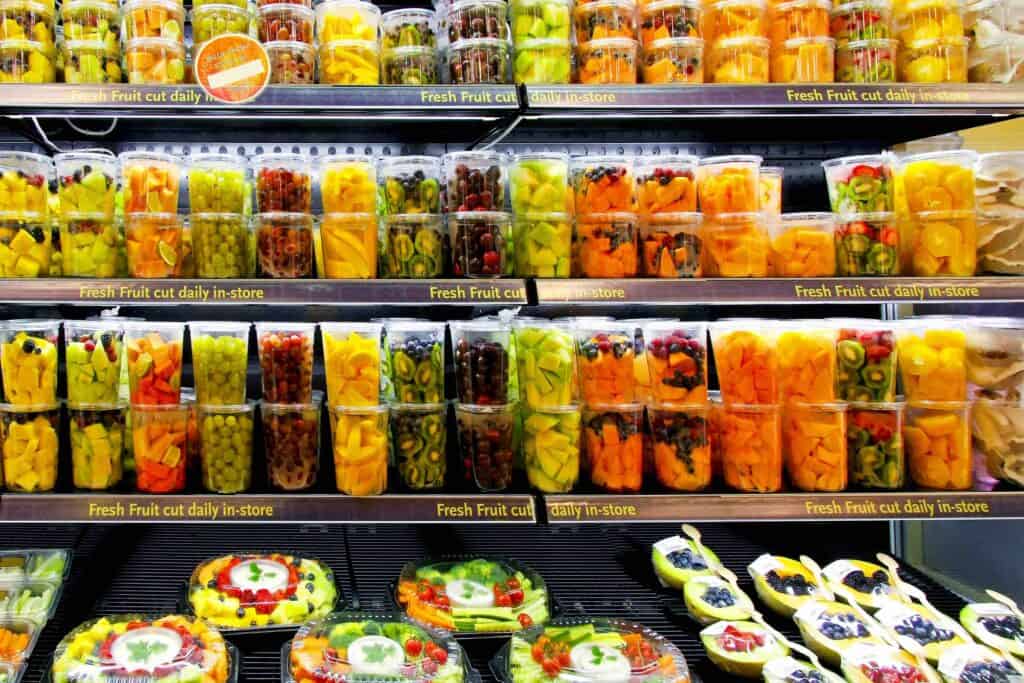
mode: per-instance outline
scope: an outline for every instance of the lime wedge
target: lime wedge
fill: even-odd
[[[173,267],[177,264],[178,258],[177,254],[173,247],[159,240],[157,247],[157,251],[161,258],[168,266]]]

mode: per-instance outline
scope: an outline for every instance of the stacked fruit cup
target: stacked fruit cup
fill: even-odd
[[[911,0],[893,0],[893,19],[894,37],[899,40],[898,71],[900,81],[915,83],[967,83],[968,41],[964,35],[963,4],[957,0],[936,0],[932,2],[915,2]]]
[[[573,275],[588,278],[623,278],[634,277],[639,273],[638,234],[639,219],[636,210],[633,159],[626,157],[584,157],[572,159],[570,166],[576,221],[573,239]]]
[[[773,492],[781,490],[783,481],[782,428],[783,407],[779,385],[779,329],[770,321],[759,319],[733,319],[711,323],[710,332],[722,402],[720,422],[722,459],[725,483],[732,488],[748,492]]]
[[[511,204],[513,212],[513,241],[515,245],[515,272],[520,277],[568,278],[571,273],[573,195],[569,185],[569,157],[559,153],[529,153],[514,156],[509,167],[509,183]]]
[[[564,493],[573,489],[579,477],[581,467],[582,409],[578,402],[575,344],[571,323],[528,318],[513,319],[513,341],[517,367],[519,396],[522,414],[524,463],[530,486],[546,493]]]
[[[751,84],[768,83],[770,79],[770,41],[768,37],[768,0],[717,0],[706,4],[703,18],[703,38],[707,53],[708,62],[705,74],[705,81],[716,83]]]
[[[449,82],[455,84],[498,84],[510,82],[510,33],[508,23],[508,4],[502,0],[455,0],[444,9],[447,34],[446,58]]]
[[[381,83],[387,85],[414,85],[437,84],[441,82],[440,54],[438,48],[438,35],[437,16],[434,10],[406,8],[386,12],[381,19]]]
[[[513,0],[510,4],[510,20],[514,47],[513,68],[514,82],[532,84],[558,84],[571,82],[572,71],[571,14],[572,0]]]
[[[0,82],[11,83],[51,83],[56,80],[55,11],[53,0],[3,0],[0,4],[0,53],[5,63],[0,73]]]
[[[319,461],[319,427],[320,403],[312,390],[315,327],[313,323],[269,323],[256,323],[257,352],[261,371],[262,397],[261,410],[268,479],[271,486],[280,490],[292,492],[310,488],[316,483]]]
[[[31,492],[52,491],[56,481],[59,457],[58,434],[61,407],[56,395],[58,348],[61,320],[9,320],[0,325],[0,370],[2,374],[5,403],[0,404],[0,461],[5,485],[11,491]]]
[[[249,322],[192,322],[189,327],[196,400],[196,435],[203,485],[206,490],[217,493],[235,493],[247,490],[251,482],[252,472],[255,403],[246,401],[246,393],[250,330]]]
[[[0,152],[0,277],[13,278],[48,277],[52,254],[52,235],[49,204],[53,166],[49,158],[43,155],[17,151]]]
[[[383,216],[380,229],[380,274],[387,278],[410,278],[419,279],[440,277],[444,274],[447,252],[441,210],[441,159],[430,156],[407,156],[381,159],[377,172],[379,192],[383,199]]]
[[[692,84],[703,83],[705,79],[704,61],[704,41],[702,37],[704,7],[700,0],[657,0],[653,2],[641,2],[639,10],[639,32],[641,47],[640,68],[643,82],[651,84],[662,84],[677,83]]]
[[[447,472],[447,403],[445,399],[444,363],[446,330],[446,323],[396,319],[387,321],[384,352],[393,398],[390,410],[392,461],[396,464],[403,486],[409,490],[437,489],[444,486]]]
[[[378,225],[376,213],[377,193],[376,165],[373,158],[365,155],[334,155],[324,158],[320,165],[320,191],[323,214],[318,233],[318,263],[321,268],[321,277],[340,279],[373,279],[377,276],[378,254]]]
[[[381,348],[383,326],[378,323],[320,323],[320,330],[325,362],[325,373],[335,475],[338,491],[350,495],[381,495],[387,490],[389,406],[381,400],[382,357]]]
[[[314,276],[314,218],[312,212],[312,166],[308,157],[300,153],[279,152],[260,155],[251,159],[255,189],[255,235],[258,272],[265,277],[284,279],[310,278]]]
[[[360,0],[327,0],[318,4],[316,8],[316,29],[319,46],[319,78],[321,83],[348,85],[375,85],[380,83],[379,46],[380,11],[373,3]]]
[[[70,0],[61,4],[60,11],[64,40],[60,47],[62,55],[64,82],[69,83],[86,84],[120,83],[123,79],[121,59],[121,12],[117,4],[101,0]],[[23,6],[36,4],[22,0],[5,0],[9,2],[20,2]]]
[[[132,430],[132,450],[134,454],[137,490],[147,493],[171,493],[183,491],[186,483],[188,460],[188,428],[191,407],[182,402],[181,388],[185,324],[170,322],[127,322],[123,324],[125,354],[128,368]]]
[[[900,271],[900,233],[895,222],[894,203],[894,183],[890,156],[882,154],[835,158],[823,163],[831,207],[835,217],[835,276],[896,276]]]
[[[900,41],[893,39],[892,29],[892,0],[850,0],[837,5],[831,11],[832,38],[836,41],[836,81],[859,83],[887,83],[897,81],[897,55]]]
[[[58,221],[62,254],[62,272],[64,276],[109,278],[126,276],[127,272],[125,240],[121,223],[115,216],[115,197],[118,183],[119,167],[117,158],[108,154],[92,152],[70,152],[54,155],[57,175]]]
[[[129,275],[138,278],[168,278],[181,276],[185,256],[185,227],[178,210],[180,174],[180,165],[177,159],[169,154],[139,151],[122,153],[119,157],[121,182],[123,187],[127,260]]]
[[[204,44],[215,37],[229,33],[250,35],[253,29],[253,14],[247,2],[243,0],[216,0],[216,2],[194,2],[190,18],[192,26],[193,60],[194,64]]]
[[[834,81],[835,65],[835,40],[830,37],[830,12],[832,8],[831,0],[788,0],[771,4],[769,10],[769,34],[771,57],[771,81],[781,83],[830,83]]]
[[[573,10],[573,20],[576,48],[576,81],[582,84],[637,84],[640,60],[637,24],[637,8],[635,0],[589,0],[577,3]]]
[[[777,218],[769,211],[762,210],[761,201],[760,174],[762,157],[754,155],[735,155],[701,158],[697,172],[697,192],[703,219],[703,274],[710,277],[767,277],[772,274],[771,255],[771,225]]]
[[[495,278],[513,274],[515,260],[511,234],[512,216],[506,210],[506,161],[503,154],[486,151],[449,152],[443,159],[448,235],[452,253],[452,273],[458,277],[481,278]]]
[[[967,326],[962,318],[937,318],[907,319],[895,330],[902,387],[908,404],[903,436],[906,446],[907,464],[911,479],[918,486],[929,489],[964,490],[971,488],[973,481],[971,438],[971,404],[968,399]]]
[[[977,264],[976,194],[975,171],[978,155],[968,149],[912,155],[898,159],[895,170],[894,203],[899,230],[904,272],[918,276],[967,277],[974,275]]]
[[[155,85],[175,84],[184,83],[186,76],[186,59],[184,38],[185,10],[181,0],[128,0],[122,4],[122,22],[125,44],[125,61],[129,83]]]
[[[512,336],[510,322],[491,318],[462,322],[449,322],[452,339],[457,400],[455,408],[460,452],[463,460],[465,478],[482,491],[498,491],[506,489],[511,484],[516,448],[516,433],[519,416],[516,389],[511,380],[515,356],[512,352]]]
[[[640,247],[641,273],[647,277],[670,278],[693,278],[702,276],[703,242],[702,228],[703,218],[697,211],[697,158],[689,155],[660,157],[638,164],[636,172],[636,204],[640,222]]]
[[[188,189],[191,215],[189,225],[197,277],[203,278],[251,278],[255,272],[255,257],[250,216],[251,185],[247,177],[247,168],[243,157],[231,154],[203,153],[191,157],[188,173]],[[202,5],[200,9],[215,8],[219,5]]]

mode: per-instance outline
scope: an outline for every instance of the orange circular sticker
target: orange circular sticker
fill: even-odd
[[[213,98],[226,103],[238,103],[250,101],[260,94],[270,80],[270,62],[267,52],[257,40],[243,34],[224,34],[211,39],[202,45],[194,61],[195,81]]]

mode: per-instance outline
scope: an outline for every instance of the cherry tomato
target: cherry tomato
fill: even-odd
[[[509,594],[502,594],[496,597],[496,604],[500,607],[512,607],[512,600]]]
[[[553,677],[557,676],[561,672],[561,667],[557,661],[550,659],[546,659],[542,664],[542,669],[548,676]]]
[[[448,656],[448,652],[444,649],[440,647],[436,647],[430,654],[431,658],[439,664],[443,665],[447,662]]]
[[[448,596],[444,594],[436,596],[434,600],[435,604],[442,607],[450,607],[450,600]]]
[[[507,587],[510,589],[517,589],[521,588],[520,581],[514,577],[510,577],[506,582]]]
[[[518,605],[522,603],[525,596],[522,590],[517,589],[509,591],[507,595],[510,598],[513,605]]]
[[[540,663],[544,660],[544,645],[539,641],[534,643],[531,649],[531,654],[534,660]],[[519,616],[520,623],[522,624],[523,620],[522,618],[525,617],[529,618],[529,616],[524,613]],[[526,628],[525,623],[522,627]]]
[[[434,589],[430,586],[426,586],[419,591],[418,595],[418,599],[423,602],[432,602],[435,598],[435,593]]]
[[[416,657],[419,656],[423,648],[423,643],[415,638],[411,638],[405,642],[405,650],[408,655],[412,657]]]
[[[526,629],[533,625],[533,621],[529,614],[526,614],[525,612],[518,615],[518,620],[522,628]],[[536,648],[536,645],[533,647]]]

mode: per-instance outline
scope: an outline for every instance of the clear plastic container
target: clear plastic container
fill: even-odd
[[[440,60],[436,47],[409,46],[398,48],[385,49],[381,58],[381,82],[386,85],[423,85],[440,83]]]
[[[511,214],[493,211],[470,211],[450,214],[448,222],[454,260],[453,267],[453,274],[458,277],[468,277],[491,278],[512,274],[513,256],[509,252],[511,247],[510,238]]]
[[[19,40],[0,41],[0,84],[9,83],[32,84],[52,83],[56,81],[56,51],[53,46],[35,41]]]
[[[573,263],[576,276],[586,278],[624,278],[636,276],[639,271],[638,240],[638,220],[636,214],[628,213],[608,213],[604,214],[589,214],[578,218],[574,238]]]
[[[172,0],[129,0],[123,4],[123,23],[125,31],[125,39],[129,41],[146,38],[157,38],[184,43],[184,26],[185,12],[182,5]]]
[[[912,481],[922,488],[948,490],[969,490],[973,483],[970,416],[971,403],[960,401],[919,401],[908,403],[906,421],[903,432],[909,473]]]
[[[119,167],[117,158],[107,154],[87,152],[68,152],[55,155],[54,160],[56,169],[58,194],[61,215],[66,215],[75,213],[100,214],[113,218],[116,188],[118,183]]]
[[[631,212],[634,208],[634,174],[632,157],[610,157],[589,157],[575,158],[571,160],[572,181],[574,190],[576,215],[583,216],[590,214],[604,214],[620,212]]]
[[[975,456],[983,462],[988,473],[991,477],[1014,486],[1024,485],[1024,478],[1019,471],[1017,445],[1024,437],[1024,431],[1021,427],[1024,422],[1024,408],[1017,397],[1009,400],[1001,399],[975,398],[972,408],[972,431]]]
[[[896,208],[902,215],[932,211],[954,211],[975,209],[975,166],[979,156],[970,150],[953,150],[911,155],[900,158],[896,168]]]
[[[182,84],[185,79],[185,51],[181,42],[173,39],[151,38],[142,38],[126,41],[124,49],[126,66],[128,74],[128,82],[132,84],[149,85],[163,85]]]
[[[762,166],[759,170],[759,211],[774,217],[781,215],[782,207],[782,192],[784,173],[784,167],[768,167]]]
[[[174,403],[163,405],[131,405],[132,441],[136,478],[136,488],[139,492],[161,494],[182,492],[186,485],[189,420],[191,409],[187,404]]]
[[[896,384],[897,350],[894,332],[897,328],[894,324],[875,320],[833,319],[828,321],[838,328],[836,388],[838,398],[849,401],[874,402],[890,402],[894,400]]]
[[[836,54],[836,81],[843,83],[889,83],[897,81],[897,58],[899,46],[898,41],[889,39],[875,39],[860,41],[851,41],[839,44]]]
[[[957,0],[900,0],[894,3],[893,23],[895,36],[905,47],[928,41],[961,41],[965,34],[963,19],[963,5]]]
[[[985,46],[970,44],[968,54],[968,81],[974,83],[1001,83],[1005,84],[1017,82],[1024,78],[1024,70],[1020,69],[1021,64],[1017,55],[1022,53],[1023,48],[1008,40],[1004,42]]]
[[[391,373],[390,379],[397,399],[400,403],[413,404],[420,403],[431,404],[443,402],[445,396],[444,385],[444,365],[445,323],[409,322],[396,322],[387,326],[387,344],[388,366]]]
[[[272,278],[291,279],[312,277],[314,259],[313,218],[310,214],[277,212],[257,214],[254,219],[257,262],[260,272]]]
[[[447,438],[447,403],[392,403],[390,420],[392,453],[404,488],[415,491],[442,488],[445,484],[447,468],[446,456]]]
[[[262,398],[269,403],[282,404],[303,404],[312,401],[313,354],[315,327],[314,323],[256,323],[257,346],[262,378]]]
[[[762,37],[742,37],[720,40],[711,45],[707,57],[706,80],[713,83],[750,84],[761,84],[769,82],[770,74],[770,40]]]
[[[0,583],[7,585],[16,585],[24,583],[48,582],[54,584],[62,584],[70,574],[72,555],[71,549],[55,548],[30,548],[25,549],[0,551]],[[20,629],[13,629],[20,632],[31,631],[35,632],[34,628]],[[10,622],[5,626],[10,629]]]
[[[727,486],[740,491],[754,493],[767,493],[781,490],[783,466],[781,429],[782,407],[776,404],[747,405],[726,403],[721,410],[721,444],[724,479]]]
[[[731,319],[710,324],[710,335],[715,356],[716,367],[722,399],[725,403],[773,405],[780,400],[777,342],[781,329],[770,321],[759,319]]]
[[[446,15],[449,42],[453,44],[463,40],[486,39],[508,40],[509,34],[507,15],[508,5],[502,0],[455,0],[448,8]]]
[[[319,50],[320,74],[320,83],[340,85],[375,85],[379,83],[379,54],[376,42],[372,41],[343,39],[321,44]]]
[[[644,158],[636,170],[636,200],[637,210],[642,216],[654,214],[678,214],[697,211],[697,195],[696,182],[698,161],[697,157],[689,155]]]
[[[335,407],[374,407],[380,402],[381,371],[381,342],[383,327],[380,323],[320,323],[324,353],[324,367],[327,389],[328,405]]]
[[[509,186],[512,207],[517,220],[527,214],[551,214],[568,213],[572,211],[572,193],[569,187],[569,159],[567,155],[558,153],[529,153],[514,156],[509,166]]]
[[[900,268],[900,236],[895,220],[895,213],[873,213],[859,214],[855,213],[837,217],[835,237],[836,243],[837,275],[842,276],[887,276],[898,275]]]
[[[636,40],[625,38],[607,38],[578,45],[576,50],[577,80],[582,84],[592,85],[601,84],[637,84],[638,60],[638,44]]]
[[[650,50],[656,42],[671,38],[701,38],[701,30],[703,14],[703,5],[698,0],[659,0],[641,5],[639,12],[639,22],[641,46],[645,50]]]
[[[922,41],[912,44],[903,44],[899,57],[899,66],[900,80],[912,83],[967,83],[967,42],[962,39],[958,41],[950,39],[946,41]]]
[[[58,351],[57,345],[61,324],[60,320],[32,319],[8,320],[0,326],[0,366],[2,370],[5,401],[17,405],[46,405],[56,402],[57,367]]]
[[[367,496],[384,494],[387,488],[389,430],[388,426],[389,408],[386,404],[360,407],[334,406],[330,411],[333,457],[337,490],[348,495]]]
[[[644,410],[641,404],[598,405],[585,407],[583,415],[583,445],[585,457],[589,466],[591,482],[601,489],[615,493],[639,491],[642,485],[643,468],[642,430]]]
[[[693,84],[704,82],[704,43],[700,38],[678,37],[653,41],[643,52],[641,70],[643,83],[652,84],[686,83]]]
[[[311,488],[316,482],[319,458],[319,403],[285,404],[262,402],[261,408],[264,444],[266,453],[268,482],[276,489],[284,491],[297,491]]]
[[[246,381],[248,361],[250,323],[245,322],[194,322],[189,324],[193,370],[197,400],[202,405],[242,405],[246,399]]]
[[[386,277],[395,278],[410,278],[421,279],[441,276],[445,269],[444,256],[443,220],[440,216],[429,214],[405,214],[386,216],[383,221],[383,251],[381,263],[381,274]]]
[[[540,84],[565,84],[571,81],[572,65],[572,53],[570,41],[559,38],[551,39],[533,39],[517,42],[515,46],[515,56],[513,64],[514,78],[515,83]]]
[[[181,276],[184,259],[183,243],[184,239],[184,221],[177,213],[136,213],[125,216],[126,245],[129,274],[137,278],[167,278]]]
[[[770,229],[770,221],[765,213],[725,213],[709,216],[705,213],[703,229],[704,275],[710,277],[769,277],[772,273]]]
[[[548,40],[568,43],[571,38],[571,16],[573,4],[570,0],[513,0],[510,4],[510,17],[513,41],[518,46],[526,41],[539,40]]]
[[[26,633],[30,632],[29,626],[35,627],[29,640],[30,650],[37,644],[35,629],[42,629],[55,614],[62,592],[62,584],[48,581],[31,581],[0,588],[0,619],[5,626],[0,626],[15,632]]]
[[[834,325],[811,320],[778,322],[776,329],[778,333],[777,342],[779,395],[782,402],[797,402],[813,404],[824,404],[836,401],[837,345],[838,331]]]
[[[967,399],[967,338],[964,321],[950,318],[914,319],[905,322],[896,330],[903,392],[909,402],[932,401],[962,401]]]
[[[415,47],[430,48],[434,50],[438,47],[437,34],[437,16],[434,10],[414,8],[406,8],[389,11],[383,14],[381,18],[381,48],[385,52],[399,48]]]
[[[378,224],[376,215],[372,213],[332,213],[323,216],[320,227],[320,244],[322,251],[323,277],[337,279],[372,279],[376,277],[378,261]]]
[[[53,680],[78,680],[86,676],[117,680],[123,671],[133,671],[132,677],[140,683],[154,683],[169,676],[218,683],[234,683],[239,662],[231,661],[239,655],[226,644],[219,632],[204,620],[180,615],[150,616],[135,614],[121,614],[101,617],[81,624],[64,637],[57,646],[52,667]],[[140,651],[149,652],[150,661],[159,661],[159,668],[151,672],[138,670],[138,661],[132,654]],[[110,643],[110,657],[100,656],[92,645],[96,642]],[[154,671],[162,672],[159,677]]]
[[[320,194],[324,213],[362,213],[373,212],[376,206],[377,180],[375,164],[373,158],[368,155],[333,155],[323,158],[320,162]]]
[[[0,451],[5,488],[10,492],[33,493],[52,491],[56,485],[60,455],[58,434],[61,410],[60,403],[22,404],[5,403],[0,405]],[[0,605],[0,613],[7,612]],[[29,616],[18,614],[12,616]]]
[[[837,5],[831,10],[831,20],[832,36],[841,50],[848,43],[858,43],[892,39],[892,0],[855,0]]]
[[[956,211],[929,211],[913,214],[907,222],[906,229],[909,243],[904,245],[910,256],[913,276],[938,276],[971,277],[977,268],[977,234],[976,213],[971,210]]]
[[[829,38],[830,24],[829,14],[831,7],[831,0],[789,0],[772,5],[769,10],[769,36],[773,50],[782,49],[787,41],[800,38]]]
[[[120,49],[116,47],[112,49],[100,41],[66,41],[61,44],[62,51],[64,82],[72,84],[95,84],[120,83],[123,78]]]
[[[288,3],[263,5],[258,10],[257,23],[259,40],[262,42],[279,41],[313,44],[315,17],[313,10],[302,6]]]
[[[198,405],[198,426],[203,487],[209,492],[226,494],[245,492],[251,484],[255,403],[235,405]]]
[[[18,151],[2,151],[0,155],[0,199],[3,203],[0,219],[23,219],[31,221],[43,221],[48,213],[49,192],[48,187],[54,172],[51,160],[43,155]]]
[[[170,154],[139,151],[119,154],[121,183],[124,196],[124,210],[125,214],[146,213],[173,214],[177,212],[181,166],[179,160]]]
[[[612,38],[637,39],[637,15],[636,4],[631,0],[593,0],[576,6],[573,11],[573,21],[577,43],[582,45],[591,41]]]
[[[835,40],[826,37],[792,39],[783,43],[773,55],[772,64],[772,81],[779,83],[830,83],[834,81],[835,65]]]
[[[465,39],[450,44],[447,51],[449,77],[451,84],[502,84],[508,82],[510,68],[510,47],[508,41],[496,38]]]
[[[881,640],[884,633],[873,620],[869,622],[860,616],[860,611],[847,604],[822,599],[805,602],[793,616],[804,642],[809,644],[822,660],[834,667],[838,667],[846,650],[854,645],[861,644],[880,645],[887,641]]]
[[[271,67],[271,75],[270,82],[274,84],[305,85],[313,84],[315,80],[316,66],[316,52],[313,46],[307,43],[291,42],[275,42],[264,44],[269,56]]]
[[[255,272],[255,256],[252,247],[252,225],[249,217],[233,213],[191,213],[189,222],[196,273],[199,278],[251,278]]]
[[[698,193],[701,210],[704,214],[712,214],[746,212],[755,212],[759,210],[759,169],[762,163],[762,157],[753,155],[734,155],[732,156],[708,157],[701,160],[698,169]]]
[[[640,231],[641,271],[646,277],[667,278],[686,278],[701,277],[703,273],[703,237],[702,232],[703,216],[698,213],[661,213],[641,218]]]
[[[120,51],[121,26],[120,13],[117,5],[103,0],[70,0],[61,4],[60,13],[65,41],[99,41],[110,51]]]
[[[523,450],[527,477],[532,487],[546,493],[565,493],[572,490],[579,477],[580,465],[581,410],[577,404],[558,407],[536,408],[522,414]]]
[[[505,158],[501,153],[485,151],[468,151],[445,154],[443,161],[446,179],[446,192],[448,211],[452,212],[483,211],[502,211],[505,206],[505,185],[506,181]]]
[[[338,592],[331,569],[316,558],[274,552],[255,554],[230,554],[206,559],[195,568],[188,583],[188,606],[196,616],[224,631],[249,632],[257,633],[266,627],[278,628],[323,618],[331,612],[338,599]]]
[[[534,320],[513,320],[520,398],[526,410],[544,409],[572,404],[577,394],[574,343],[570,325],[552,321],[534,319]]]
[[[184,323],[161,322],[131,322],[125,324],[125,343],[127,351],[127,364],[130,387],[130,398],[132,405],[148,405],[178,404],[181,399],[182,344],[185,328]]]
[[[377,42],[381,18],[381,13],[378,7],[372,3],[355,0],[327,0],[316,5],[316,25],[319,42],[324,44],[339,40],[348,40]]]
[[[52,233],[48,226],[38,217],[28,220],[21,219],[9,214],[5,216],[0,213],[0,276],[11,278],[24,278],[47,277],[52,259]]]
[[[766,0],[719,0],[710,4],[705,13],[705,24],[702,37],[706,41],[712,42],[716,48],[720,42],[740,38],[768,38],[768,4]]]
[[[849,406],[846,431],[850,483],[861,488],[892,490],[903,488],[905,479],[905,444],[903,434],[906,405],[902,403],[852,402]]]
[[[657,405],[703,405],[708,399],[708,361],[707,328],[705,324],[670,321],[655,321],[644,325],[642,334],[644,343],[646,366],[649,376],[651,398]]]
[[[779,277],[796,278],[821,277],[833,277],[837,274],[835,236],[835,221],[832,213],[791,213],[781,215],[780,219],[772,224],[772,263],[774,275]]]
[[[670,406],[662,405],[648,410],[653,443],[654,469],[659,483],[670,490],[689,492],[701,491],[711,485],[712,478],[711,450],[708,432],[708,409],[707,405],[683,406]]]
[[[66,374],[68,381],[68,401],[75,403],[115,403],[118,398],[120,372],[123,361],[123,346],[124,330],[119,324],[106,321],[69,321],[65,325],[65,350]]]
[[[286,212],[311,213],[312,164],[306,155],[295,153],[270,153],[253,157],[250,161],[256,185],[256,198],[255,209],[257,213]]]
[[[194,9],[191,15],[194,45],[200,46],[205,42],[217,36],[229,33],[249,34],[251,29],[252,16],[246,7],[240,7],[233,4],[203,4]]]
[[[54,9],[52,5],[48,5],[30,0],[3,0],[0,4],[0,41],[16,40],[38,42],[49,48],[53,48],[54,40]]]
[[[577,368],[579,373],[580,396],[585,406],[630,404],[636,400],[636,391],[634,371],[634,327],[629,324],[623,324],[608,321],[597,323],[584,322],[575,327]]]
[[[412,214],[439,214],[441,210],[440,198],[441,178],[441,158],[433,156],[406,156],[381,159],[378,166],[378,181],[381,185],[385,215]]]
[[[826,161],[822,164],[828,188],[830,202],[833,211],[842,214],[859,213],[890,212],[894,210],[893,197],[892,158],[885,154],[842,157]]]
[[[516,213],[513,225],[516,263],[516,274],[521,277],[551,277],[568,278],[571,272],[572,220],[570,215],[565,213],[541,214],[522,214]]]
[[[790,403],[783,410],[783,444],[785,465],[789,480],[796,489],[803,491],[839,492],[846,489],[848,477],[847,424],[847,405],[843,403]]]
[[[515,372],[515,368],[510,367],[513,357],[510,352],[512,340],[509,325],[500,321],[474,320],[470,321],[451,321],[449,325],[452,337],[456,391],[460,403],[486,405],[505,404],[517,399],[510,387],[510,372]]]
[[[937,669],[945,681],[952,683],[962,683],[971,679],[974,671],[980,671],[997,676],[1003,676],[1012,679],[1020,675],[1010,658],[999,652],[975,643],[965,643],[944,648],[938,660]]]
[[[458,403],[455,408],[460,452],[467,480],[472,480],[477,488],[484,492],[503,491],[511,484],[516,451],[515,436],[518,419],[518,406],[514,403],[481,405]]]

